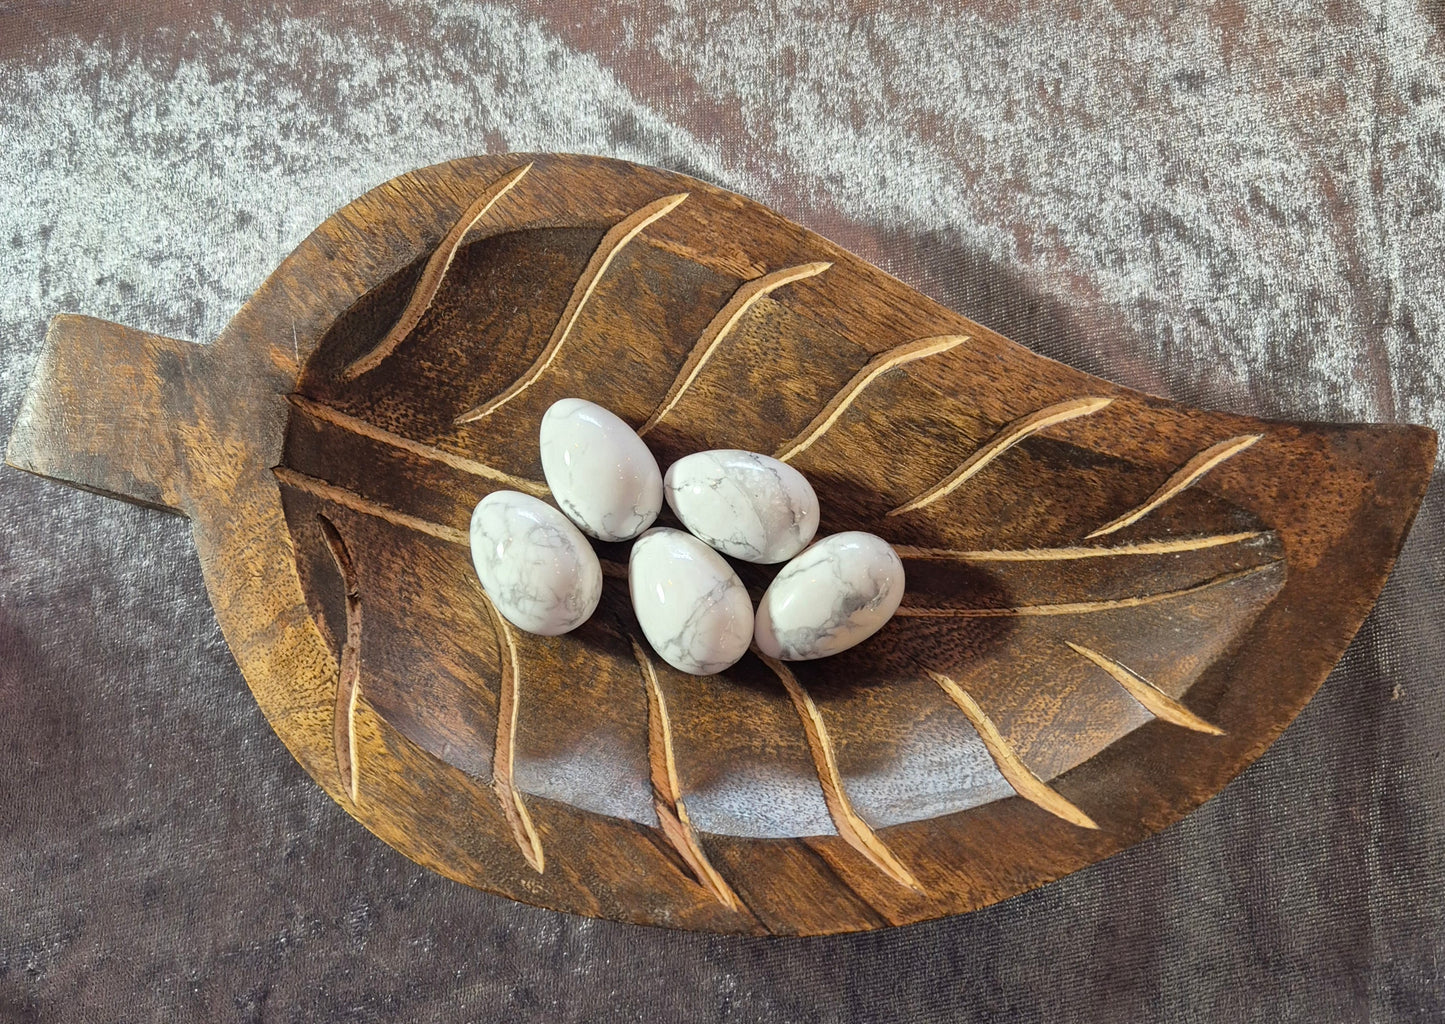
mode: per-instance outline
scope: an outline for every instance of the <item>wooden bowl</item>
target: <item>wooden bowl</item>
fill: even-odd
[[[1120,388],[1030,353],[751,201],[682,175],[594,157],[509,154],[456,161],[398,177],[331,216],[280,267],[210,346],[193,345],[78,316],[57,316],[7,454],[11,465],[190,517],[216,615],[258,702],[292,753],[337,802],[386,842],[445,876],[528,903],[620,920],[730,932],[818,934],[909,922],[979,908],[1097,861],[1182,817],[1258,756],[1324,680],[1375,600],[1428,483],[1436,441],[1425,427],[1286,424],[1200,411]],[[601,606],[585,627],[558,639],[520,634],[494,613],[471,570],[466,531],[474,503],[498,487],[544,496],[536,437],[542,411],[566,395],[597,400],[640,429],[662,465],[691,451],[730,446],[777,454],[810,477],[821,499],[824,532],[869,529],[898,547],[910,581],[900,614],[869,642],[834,658],[786,666],[751,655],[719,677],[683,676],[649,652],[626,599],[626,545],[597,545],[607,573]],[[756,594],[771,571],[740,566]]]

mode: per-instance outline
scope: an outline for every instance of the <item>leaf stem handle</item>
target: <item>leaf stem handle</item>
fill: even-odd
[[[207,375],[207,347],[80,315],[62,314],[52,319],[38,365],[11,434],[5,461],[14,467],[137,504],[183,514],[184,437],[196,426],[196,377]]]

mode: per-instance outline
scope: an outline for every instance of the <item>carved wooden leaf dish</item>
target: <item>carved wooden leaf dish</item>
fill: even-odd
[[[1424,491],[1436,446],[1425,428],[1280,424],[1194,410],[1122,389],[1027,352],[753,202],[680,175],[597,158],[500,156],[462,160],[399,177],[333,215],[289,257],[211,346],[195,346],[76,316],[59,316],[8,452],[13,465],[190,516],[217,615],[257,700],[292,753],[345,809],[406,855],[455,879],[529,903],[624,920],[719,931],[825,933],[913,921],[983,906],[1091,863],[1178,819],[1256,757],[1317,689],[1373,603]],[[514,631],[492,610],[471,569],[466,536],[471,507],[497,487],[545,496],[535,436],[543,410],[566,395],[595,399],[640,429],[662,464],[702,448],[739,447],[776,454],[806,474],[820,493],[824,532],[869,529],[899,547],[910,583],[900,614],[870,642],[829,660],[783,666],[751,655],[719,677],[683,676],[650,654],[628,606],[625,545],[598,545],[608,573],[598,614],[573,635],[545,639]],[[758,593],[769,579],[758,567],[739,567]]]

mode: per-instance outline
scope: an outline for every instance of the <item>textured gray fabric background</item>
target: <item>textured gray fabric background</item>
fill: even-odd
[[[124,5],[0,0],[0,433],[7,435],[51,314],[81,311],[183,338],[208,341],[294,244],[337,206],[405,169],[473,152],[536,149],[603,153],[679,169],[756,197],[1034,349],[1114,380],[1204,406],[1285,418],[1407,420],[1445,428],[1445,11],[1425,3],[1023,3],[854,5],[779,1],[753,13],[702,0],[649,8],[574,0],[524,8],[454,2],[274,3],[142,0]],[[1264,758],[1195,815],[1151,841],[1037,892],[962,918],[838,940],[762,941],[679,934],[565,917],[470,891],[419,869],[351,822],[295,765],[265,724],[217,631],[184,521],[0,469],[0,1021],[1445,1021],[1444,496],[1435,486],[1382,602],[1322,692]]]

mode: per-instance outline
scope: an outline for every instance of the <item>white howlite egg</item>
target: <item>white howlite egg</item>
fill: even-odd
[[[475,508],[470,521],[470,547],[475,569],[485,592],[501,615],[521,630],[540,635],[558,635],[577,628],[591,616],[600,599],[602,580],[600,563],[588,540],[557,509],[534,497],[514,491],[498,491],[484,497]]]
[[[689,455],[670,465],[664,478],[664,495],[670,507],[690,532],[724,554],[744,561],[766,564],[786,561],[809,544],[819,524],[819,503],[813,488],[799,471],[775,458],[742,450],[713,450]]]
[[[866,532],[846,532],[825,537],[792,560],[781,571],[765,593],[757,609],[754,639],[761,652],[783,660],[798,661],[826,657],[853,647],[878,631],[895,614],[904,593],[904,570],[899,556],[885,540]]]
[[[560,507],[582,531],[600,540],[613,542],[629,540],[646,530],[655,521],[663,502],[661,473],[651,452],[627,423],[603,407],[581,399],[567,398],[554,403],[543,416],[540,429],[540,454],[545,479]]]
[[[629,582],[633,607],[644,634],[656,653],[676,669],[695,675],[712,675],[734,664],[747,651],[753,634],[753,611],[749,595],[735,572],[719,554],[695,537],[678,530],[659,528],[650,530],[635,542],[630,555]]]

